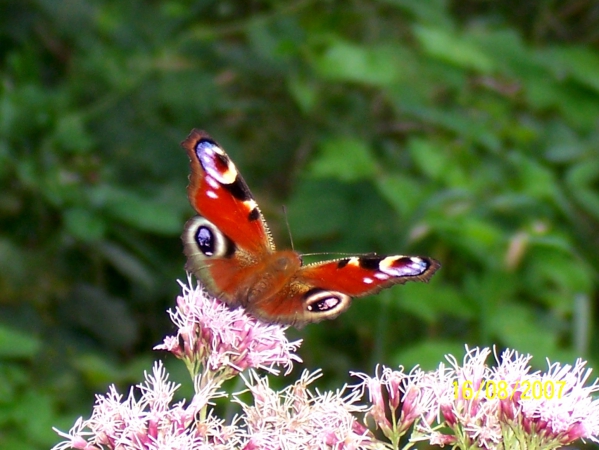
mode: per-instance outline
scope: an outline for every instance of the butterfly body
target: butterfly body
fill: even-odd
[[[232,306],[243,306],[252,314],[264,321],[291,324],[301,326],[307,323],[334,318],[349,307],[352,298],[372,294],[390,286],[408,281],[428,281],[440,264],[432,258],[412,256],[385,256],[371,255],[339,259],[304,265],[299,253],[289,250],[277,251],[264,218],[246,183],[222,148],[206,132],[193,130],[182,144],[190,157],[191,172],[188,194],[190,202],[199,215],[187,221],[182,238],[187,259],[186,269],[196,275],[210,293]]]

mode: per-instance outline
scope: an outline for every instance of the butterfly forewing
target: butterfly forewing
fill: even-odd
[[[191,171],[188,193],[189,200],[196,211],[211,222],[217,225],[221,232],[234,242],[236,246],[252,252],[257,253],[274,250],[274,246],[266,223],[244,179],[238,172],[234,164],[223,150],[207,133],[197,130],[193,130],[182,145],[187,152],[190,159]]]
[[[359,297],[374,294],[385,288],[398,284],[403,284],[409,281],[428,281],[440,265],[436,260],[426,257],[395,255],[397,256],[390,256],[368,255],[310,264],[303,267],[298,271],[297,279],[306,284],[316,286],[322,289],[339,291],[354,297]]]

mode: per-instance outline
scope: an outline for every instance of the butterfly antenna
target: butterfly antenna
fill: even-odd
[[[294,244],[292,235],[289,224],[287,211],[285,205],[283,205],[282,208],[283,213],[285,218],[285,222],[287,227],[289,237],[291,246],[291,249],[294,250]]]

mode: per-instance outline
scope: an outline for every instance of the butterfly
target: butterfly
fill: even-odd
[[[265,322],[288,324],[300,327],[308,323],[335,318],[349,307],[353,297],[360,297],[376,293],[382,289],[409,281],[428,281],[440,266],[439,262],[428,257],[395,255],[391,256],[370,255],[347,257],[304,265],[300,254],[291,250],[276,250],[269,228],[245,181],[223,149],[206,132],[194,129],[182,144],[190,159],[191,172],[187,192],[190,203],[199,215],[192,218],[185,224],[182,240],[187,261],[185,268],[199,279],[209,293],[233,307],[242,306],[252,315]]]

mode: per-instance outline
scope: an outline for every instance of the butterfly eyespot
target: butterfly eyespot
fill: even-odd
[[[405,256],[403,257],[386,257],[381,259],[378,265],[380,271],[391,276],[402,277],[400,276],[412,277],[416,277],[421,275],[429,269],[430,263],[419,257],[411,257]]]
[[[337,314],[346,308],[351,300],[349,296],[340,292],[325,290],[318,288],[313,288],[304,294],[304,298],[306,303],[306,309],[310,312],[316,314],[322,314],[326,315]]]
[[[198,228],[196,235],[196,242],[199,248],[205,256],[213,256],[214,254],[215,240],[213,234],[207,227],[203,226]]]
[[[208,176],[217,182],[235,198],[243,202],[254,200],[247,185],[243,179],[238,173],[234,164],[219,146],[213,140],[203,138],[196,144],[195,151],[199,161]],[[255,214],[260,214],[258,209]],[[254,209],[253,205],[250,210]]]
[[[308,310],[314,312],[321,312],[328,311],[334,308],[339,304],[340,300],[337,296],[328,296],[323,298],[308,305]]]
[[[190,246],[190,251],[191,255],[202,259],[211,258],[229,258],[233,256],[236,250],[235,244],[212,223],[203,217],[197,216],[187,222],[183,236],[184,243]]]
[[[213,178],[220,183],[224,185],[229,185],[235,182],[237,178],[237,171],[234,165],[227,156],[213,140],[209,139],[201,139],[197,144],[195,150],[197,157],[205,171]]]

